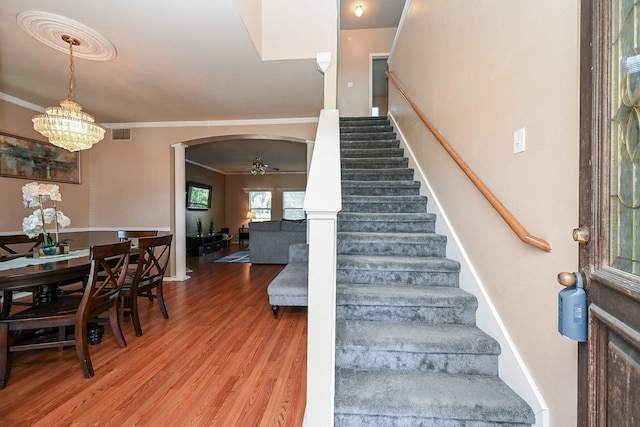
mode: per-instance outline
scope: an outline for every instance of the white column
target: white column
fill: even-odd
[[[166,280],[182,281],[191,278],[186,275],[186,208],[185,187],[185,153],[186,145],[182,143],[172,145],[174,152],[174,216],[175,220],[174,233],[174,240],[175,248],[174,252],[175,260],[175,271],[174,276]]]

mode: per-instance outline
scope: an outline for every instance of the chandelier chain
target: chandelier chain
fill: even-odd
[[[70,51],[70,66],[69,68],[70,72],[68,90],[67,96],[67,100],[72,101],[73,101],[73,95],[74,75],[74,71],[73,50],[73,46],[74,44],[72,40],[69,41]]]
[[[69,43],[69,80],[67,98],[68,101],[73,101],[73,93],[75,81],[75,72],[73,54],[73,46],[80,46],[80,41],[72,36],[64,35],[62,37],[63,41]]]

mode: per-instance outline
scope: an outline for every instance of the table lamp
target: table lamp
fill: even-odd
[[[248,221],[251,222],[251,220],[255,219],[257,215],[256,214],[256,213],[252,211],[248,211],[250,212],[247,212],[246,218],[250,220]]]

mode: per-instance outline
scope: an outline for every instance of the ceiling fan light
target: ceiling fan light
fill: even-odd
[[[256,157],[256,158],[252,165],[251,174],[255,175],[260,174],[260,175],[264,175],[268,166],[262,162],[260,158]]]

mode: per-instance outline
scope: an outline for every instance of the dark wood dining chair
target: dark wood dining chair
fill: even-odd
[[[82,368],[87,379],[93,377],[94,372],[88,349],[87,323],[103,313],[109,312],[109,323],[114,336],[120,347],[126,347],[126,341],[120,328],[118,309],[119,296],[124,283],[129,260],[130,240],[107,245],[93,246],[90,251],[91,263],[89,278],[82,296],[59,296],[51,302],[39,304],[0,320],[0,389],[7,385],[11,367],[13,352],[55,347],[74,346]],[[57,334],[37,334],[33,332],[57,327]],[[68,336],[68,328],[74,326],[73,339]]]
[[[121,310],[125,313],[129,313],[137,336],[143,336],[139,315],[138,297],[149,297],[158,301],[158,306],[164,318],[168,320],[169,316],[165,304],[163,292],[163,280],[169,261],[173,234],[156,237],[140,238],[138,246],[139,253],[137,267],[134,274],[128,274],[121,295]],[[152,293],[155,288],[155,295]]]
[[[140,238],[150,237],[154,237],[158,235],[158,230],[118,230],[118,237],[121,241],[128,240],[132,240],[132,246],[136,247]],[[135,260],[133,260],[129,268],[130,272],[135,270],[136,268]],[[153,295],[149,292],[147,296],[149,301],[153,301]]]
[[[26,235],[22,234],[23,235],[12,235],[0,236],[0,257],[6,257],[11,258],[24,254],[31,254],[37,246],[42,244],[44,240],[44,236],[40,234],[32,239]],[[8,316],[13,303],[13,291],[3,291],[3,297],[1,314],[2,318]],[[30,305],[32,304],[20,303],[14,303],[18,305]],[[32,294],[36,293],[37,289],[31,290]]]
[[[118,237],[120,241],[133,239],[137,239],[147,237],[153,237],[157,236],[158,232],[157,230],[118,230]]]
[[[26,235],[14,235],[0,236],[0,255],[11,255],[32,253],[35,247],[43,243],[44,239],[44,235],[40,234],[32,239]]]

